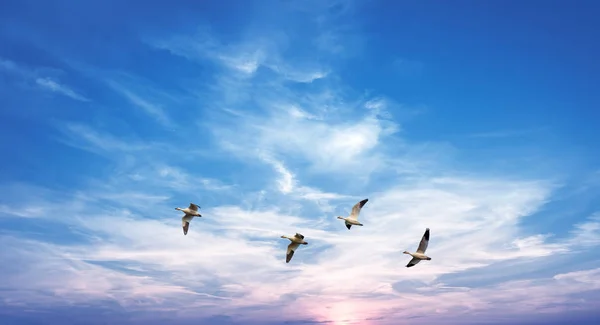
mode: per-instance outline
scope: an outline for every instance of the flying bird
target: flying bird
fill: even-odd
[[[345,221],[345,224],[348,230],[350,230],[352,225],[363,226],[363,224],[358,221],[358,217],[363,206],[368,202],[368,198],[367,198],[355,204],[352,209],[351,214],[347,217],[345,218],[341,216],[338,216],[337,218]]]
[[[293,236],[282,235],[281,238],[286,238],[290,240],[292,242],[287,246],[286,259],[286,263],[289,263],[292,258],[294,254],[296,249],[298,248],[300,244],[306,245],[309,244],[305,241],[304,240],[304,236],[301,234],[297,233]]]
[[[190,203],[189,207],[183,209],[178,207],[174,209],[184,212],[185,214],[182,218],[182,223],[183,231],[184,235],[187,235],[191,220],[195,217],[202,217],[202,215],[198,212],[199,206],[193,203]]]
[[[407,268],[413,266],[417,264],[422,260],[431,260],[431,258],[425,255],[424,254],[428,246],[429,239],[430,235],[430,229],[426,227],[426,230],[420,242],[417,250],[416,253],[411,253],[407,251],[405,251],[402,253],[411,255],[413,257],[406,266]]]

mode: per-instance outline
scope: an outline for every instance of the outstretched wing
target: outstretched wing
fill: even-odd
[[[419,263],[420,261],[421,260],[413,257],[406,266],[408,268],[413,266]]]
[[[289,263],[292,258],[294,254],[296,249],[298,248],[300,244],[292,242],[292,243],[289,244],[287,248],[286,259],[286,263]]]
[[[426,249],[427,249],[430,236],[430,229],[428,228],[426,228],[426,230],[419,244],[417,251],[417,253],[421,253],[421,254],[425,253]]]
[[[190,203],[189,207],[188,208],[189,210],[194,211],[198,211],[199,207],[199,206],[193,203]]]
[[[348,230],[350,230],[352,226],[351,224],[347,223],[345,224]]]
[[[349,218],[357,220],[359,215],[362,208],[368,201],[368,199],[365,199],[355,204],[353,207],[350,215]]]
[[[304,239],[304,236],[302,234],[298,233],[297,234],[296,232],[295,237],[302,239]]]
[[[190,225],[190,222],[184,219],[186,217],[182,218],[182,224],[184,236],[185,234],[186,236]]]

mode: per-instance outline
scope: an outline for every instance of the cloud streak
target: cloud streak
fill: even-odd
[[[109,81],[108,83],[111,88],[120,94],[128,100],[132,104],[136,107],[142,110],[155,119],[159,123],[167,127],[173,127],[174,125],[163,108],[159,105],[153,103],[143,98],[138,95],[127,89],[123,86],[113,81]]]
[[[78,101],[85,102],[89,102],[90,100],[72,89],[68,86],[52,78],[43,75],[40,69],[33,69],[16,63],[10,60],[0,58],[0,68],[6,72],[14,75],[20,78],[34,83],[41,89],[57,93]]]
[[[47,78],[38,78],[34,81],[40,86],[51,91],[59,93],[71,98],[80,101],[87,102],[90,100],[85,97],[76,93],[76,92],[64,85],[60,84],[54,80]]]
[[[146,40],[149,44],[155,47],[186,58],[196,62],[201,62],[205,60],[211,60],[233,73],[236,77],[243,78],[253,77],[261,66],[275,72],[281,79],[301,83],[309,83],[327,77],[330,71],[315,63],[305,62],[297,62],[294,66],[284,60],[280,53],[281,38],[288,39],[285,35],[276,32],[271,35],[256,35],[250,40],[232,45],[225,45],[203,30],[194,35],[181,35],[164,39]]]

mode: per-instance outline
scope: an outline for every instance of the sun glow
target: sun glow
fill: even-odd
[[[326,312],[325,319],[332,322],[335,325],[369,325],[368,321],[364,320],[365,317],[360,317],[360,312],[357,305],[351,302],[339,302],[327,307]]]

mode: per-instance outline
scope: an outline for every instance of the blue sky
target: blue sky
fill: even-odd
[[[591,324],[599,318],[600,290],[600,167],[597,86],[600,82],[599,5],[591,1],[526,1],[250,1],[19,1],[3,1],[0,12],[0,164],[0,314],[4,324],[369,324],[562,324],[576,315],[581,324]],[[409,269],[403,250],[414,251],[426,227],[431,229],[429,260]],[[360,215],[364,226],[347,230],[336,216],[348,214],[353,204],[364,198],[370,198]],[[182,234],[180,208],[192,202],[200,204],[203,217],[192,221],[187,237]],[[303,233],[310,245],[300,247],[290,264],[285,263],[286,240],[279,236]]]

